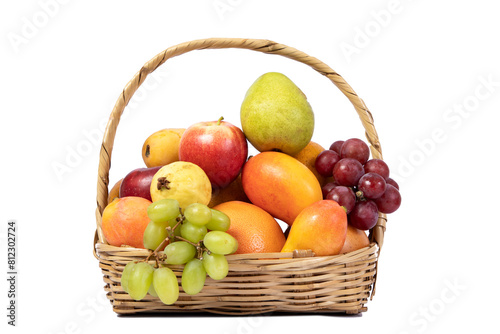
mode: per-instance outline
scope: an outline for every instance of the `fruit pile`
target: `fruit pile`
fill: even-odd
[[[109,245],[149,249],[149,256],[143,260],[127,262],[121,277],[122,288],[135,300],[141,300],[149,294],[167,304],[175,303],[181,291],[192,296],[203,289],[206,279],[221,280],[229,273],[227,254],[290,252],[296,250],[312,250],[316,256],[331,256],[367,247],[370,243],[366,232],[376,224],[379,213],[393,213],[401,203],[398,185],[389,176],[389,167],[381,160],[369,158],[369,148],[363,141],[354,138],[333,143],[328,150],[311,140],[314,129],[314,113],[305,95],[289,78],[279,73],[266,73],[257,79],[248,90],[242,103],[240,112],[241,128],[223,120],[196,123],[187,128],[170,128],[157,131],[145,140],[142,150],[142,157],[146,167],[133,170],[115,184],[109,193],[108,203],[102,215],[102,232]],[[248,142],[259,152],[249,157]],[[183,272],[178,278],[176,272]]]

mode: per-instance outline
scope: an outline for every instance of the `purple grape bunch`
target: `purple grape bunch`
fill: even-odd
[[[382,159],[370,159],[370,149],[364,141],[356,138],[352,138],[345,141],[335,141],[328,150],[325,150],[318,155],[315,162],[315,167],[318,173],[325,177],[333,177],[333,181],[325,184],[322,189],[324,199],[334,200],[344,207],[348,216],[349,224],[361,230],[369,230],[375,226],[380,212],[387,214],[395,212],[401,206],[401,197],[398,184],[390,176],[389,166]]]

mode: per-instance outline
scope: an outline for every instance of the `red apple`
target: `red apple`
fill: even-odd
[[[179,160],[191,162],[201,167],[204,170],[211,182],[214,189],[223,188],[229,185],[239,174],[247,158],[248,152],[248,147],[246,138],[241,129],[230,123],[222,121],[222,116],[218,121],[202,122],[197,123],[188,128],[184,133],[181,138],[179,146]]]
[[[156,173],[162,166],[147,168],[139,168],[132,171],[125,176],[120,186],[119,195],[120,198],[130,196],[142,197],[150,201],[152,201],[150,193],[150,187],[153,177]]]

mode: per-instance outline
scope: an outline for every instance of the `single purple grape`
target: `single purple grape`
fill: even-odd
[[[391,185],[395,187],[395,188],[399,190],[399,186],[397,182],[391,178],[388,178],[386,181],[386,183]]]
[[[334,188],[338,186],[339,186],[339,184],[335,182],[327,182],[322,188],[323,198],[325,199],[327,194]]]
[[[378,218],[378,210],[377,206],[375,202],[371,200],[361,201],[357,202],[350,214],[348,216],[348,220],[351,225],[356,228],[362,230],[368,230],[372,228],[376,225]]]
[[[317,157],[315,161],[315,167],[319,174],[325,177],[329,177],[332,176],[332,172],[335,164],[340,160],[340,156],[335,151],[329,150],[323,150]]]
[[[387,184],[384,194],[380,197],[374,200],[380,212],[388,214],[396,211],[400,207],[401,203],[401,196],[399,190],[393,186],[389,184]]]
[[[352,138],[345,141],[342,146],[340,154],[341,158],[350,158],[358,160],[363,166],[367,162],[369,158],[370,152],[368,145],[363,141],[356,138]]]
[[[390,171],[388,166],[383,160],[379,159],[370,159],[365,163],[364,168],[366,173],[374,173],[378,174],[383,177],[386,181],[389,177]]]
[[[329,149],[334,151],[338,153],[340,156],[341,150],[341,148],[344,143],[344,141],[340,140],[338,141],[334,141],[336,142],[332,143]]]
[[[345,208],[347,214],[349,214],[353,209],[356,203],[356,196],[354,192],[351,188],[343,186],[337,186],[330,191],[327,195],[325,199],[333,200],[337,202],[337,203]]]
[[[345,158],[336,163],[333,170],[333,176],[335,180],[339,185],[351,187],[357,186],[359,179],[365,174],[364,169],[361,163],[355,159],[349,158]]]
[[[358,183],[358,190],[362,192],[363,196],[368,199],[374,199],[378,198],[384,194],[386,187],[386,182],[384,178],[378,174],[372,173],[365,173],[360,179]]]

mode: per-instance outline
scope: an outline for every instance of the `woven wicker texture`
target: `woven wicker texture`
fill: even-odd
[[[373,157],[382,159],[382,151],[371,113],[362,100],[339,74],[319,60],[291,47],[267,40],[228,38],[210,38],[183,43],[169,48],[154,57],[144,65],[128,83],[114,106],[106,128],[100,153],[98,172],[96,221],[97,227],[94,243],[94,254],[99,261],[104,277],[105,289],[116,313],[204,311],[225,314],[256,314],[274,311],[293,312],[335,312],[358,313],[366,310],[365,304],[369,296],[374,294],[374,289],[377,261],[385,230],[386,216],[381,213],[376,226],[370,232],[371,245],[363,249],[342,255],[317,257],[308,252],[228,255],[229,273],[225,279],[216,282],[208,277],[203,291],[194,297],[181,292],[178,302],[168,307],[150,296],[139,302],[132,300],[123,290],[120,285],[121,272],[128,261],[145,259],[149,254],[148,250],[111,246],[107,244],[101,229],[102,213],[107,203],[110,165],[115,135],[123,111],[134,94],[150,73],[171,58],[194,50],[211,49],[238,48],[280,55],[308,65],[334,83],[353,105],[362,123]],[[183,266],[171,266],[180,281]]]

